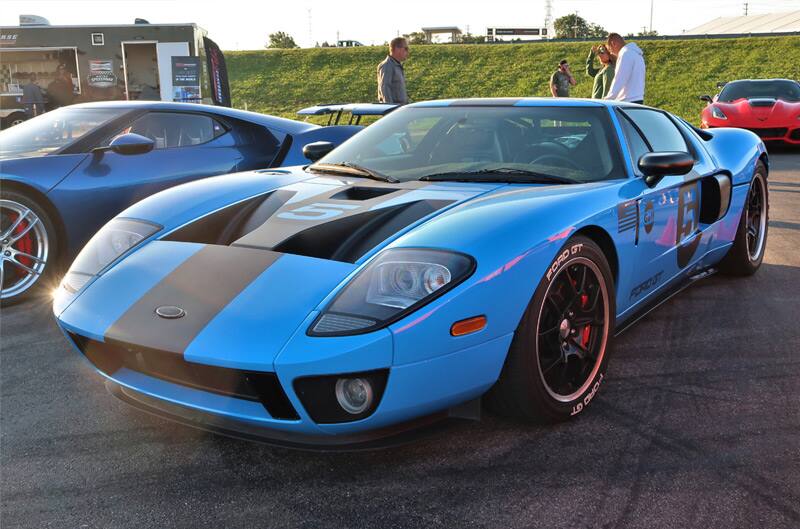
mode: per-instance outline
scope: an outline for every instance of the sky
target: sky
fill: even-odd
[[[52,25],[121,24],[133,23],[134,18],[143,18],[154,24],[194,22],[208,31],[209,36],[224,50],[259,49],[264,47],[270,33],[281,31],[289,33],[301,47],[307,47],[325,41],[333,43],[339,38],[359,41],[365,44],[381,44],[398,35],[417,31],[426,26],[457,26],[476,35],[484,34],[487,26],[509,27],[542,27],[545,15],[545,0],[438,0],[406,0],[402,2],[339,0],[286,0],[272,1],[216,0],[1,0],[0,25],[18,25],[19,14],[43,15]],[[744,15],[745,3],[750,14],[757,14],[800,10],[800,0],[651,0],[552,0],[554,18],[575,12],[589,21],[621,34],[635,33],[650,25],[651,3],[653,7],[653,28],[661,34],[677,34],[719,17]],[[395,8],[393,12],[386,9],[387,4]]]

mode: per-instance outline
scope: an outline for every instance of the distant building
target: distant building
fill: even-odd
[[[362,46],[364,45],[360,42],[355,40],[338,40],[337,43],[336,47],[357,47]]]
[[[445,27],[423,27],[422,31],[425,35],[426,42],[431,43],[435,42],[433,36],[437,34],[450,34],[450,42],[457,42],[462,32],[459,27],[451,26]]]
[[[719,17],[702,25],[683,32],[688,35],[748,34],[753,33],[777,33],[800,32],[800,10],[797,11],[756,15],[729,17]]]

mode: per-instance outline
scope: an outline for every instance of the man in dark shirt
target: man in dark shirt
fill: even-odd
[[[404,69],[402,64],[407,58],[409,54],[409,48],[406,39],[401,37],[397,37],[391,41],[389,55],[377,66],[378,102],[390,103],[405,104],[409,102],[406,89]]]
[[[569,97],[570,87],[576,85],[577,82],[572,75],[570,68],[566,59],[560,61],[558,69],[552,74],[550,81],[550,90],[553,97]]]
[[[51,108],[56,108],[72,104],[73,100],[73,86],[71,74],[67,70],[65,64],[61,64],[57,67],[56,78],[46,87]]]
[[[35,117],[44,112],[44,99],[41,87],[36,83],[37,79],[36,75],[31,73],[29,77],[29,82],[23,88],[22,102],[25,108],[29,118]]]

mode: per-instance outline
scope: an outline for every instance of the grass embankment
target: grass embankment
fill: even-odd
[[[548,80],[558,61],[567,57],[579,83],[572,91],[574,97],[589,97],[593,81],[584,72],[585,58],[592,43],[561,43],[480,45],[412,45],[411,56],[405,66],[409,96],[414,101],[443,98],[549,96]],[[341,49],[329,48],[226,52],[234,106],[286,117],[294,117],[297,109],[319,103],[368,102],[376,100],[376,66],[386,55],[383,46]],[[704,104],[697,99],[698,95],[715,93],[717,82],[741,78],[800,78],[800,37],[759,37],[734,39],[637,42],[644,51],[647,65],[646,104],[667,109],[695,123]]]

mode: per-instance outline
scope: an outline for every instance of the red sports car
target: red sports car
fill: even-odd
[[[712,98],[706,95],[699,98],[709,103],[702,112],[701,128],[730,127],[744,128],[754,132],[766,141],[781,141],[791,144],[800,145],[800,85],[797,81],[785,79],[766,79],[762,80],[738,80],[724,84],[720,93]]]

